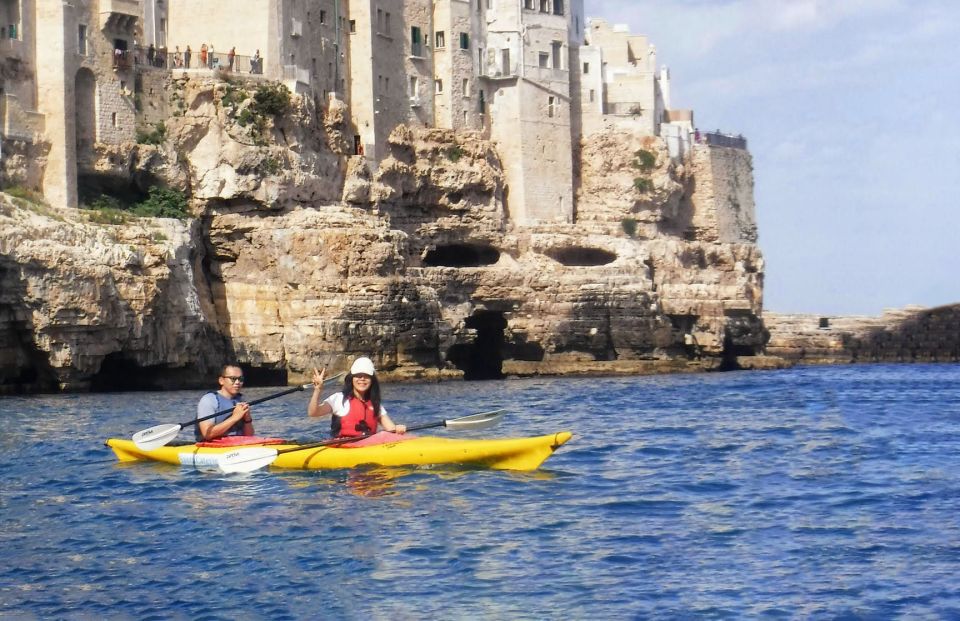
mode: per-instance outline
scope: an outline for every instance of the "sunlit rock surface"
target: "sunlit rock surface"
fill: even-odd
[[[0,385],[3,391],[191,386],[210,382],[220,361],[237,359],[260,384],[302,380],[318,364],[343,369],[355,355],[371,355],[386,378],[481,378],[536,374],[639,373],[778,365],[779,361],[761,356],[768,335],[762,322],[763,259],[757,244],[750,156],[745,150],[697,145],[685,161],[671,161],[661,140],[616,133],[593,135],[580,156],[575,223],[520,227],[509,219],[509,194],[496,146],[478,134],[400,127],[391,136],[389,156],[377,165],[346,153],[344,136],[351,134],[339,105],[318,111],[312,101],[295,99],[294,111],[281,120],[271,118],[262,135],[237,123],[237,99],[221,83],[178,80],[170,86],[182,100],[182,114],[168,119],[162,145],[98,146],[94,158],[82,164],[86,184],[141,193],[159,183],[190,195],[195,220],[133,219],[122,225],[92,224],[87,213],[4,197],[0,214]],[[647,167],[637,163],[640,151],[649,152]]]

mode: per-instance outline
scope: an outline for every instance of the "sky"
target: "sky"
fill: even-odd
[[[764,310],[775,312],[833,315],[880,315],[884,309],[960,303],[960,197],[960,3],[953,0],[585,0],[586,15],[629,26],[631,33],[647,35],[657,50],[658,63],[671,69],[671,108],[692,109],[699,129],[746,136],[753,161],[759,244],[765,258]]]

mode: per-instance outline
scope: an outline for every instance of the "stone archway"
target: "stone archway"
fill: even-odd
[[[97,86],[96,77],[90,69],[82,68],[76,73],[75,84],[76,147],[78,159],[91,155],[97,138],[97,104],[96,100]]]

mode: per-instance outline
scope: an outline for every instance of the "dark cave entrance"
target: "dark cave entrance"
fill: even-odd
[[[98,373],[90,379],[90,391],[95,392],[118,392],[180,389],[217,390],[219,368],[209,368],[205,371],[195,366],[177,367],[173,368],[162,365],[141,367],[134,361],[120,353],[114,353],[105,357]],[[270,387],[287,386],[288,376],[286,369],[272,369],[247,366],[241,363],[245,378],[245,388]]]
[[[502,379],[503,354],[505,343],[504,333],[507,326],[507,322],[502,312],[494,311],[478,311],[464,322],[467,328],[476,330],[476,337],[473,343],[455,345],[448,350],[447,360],[463,371],[465,380],[481,380]]]
[[[107,355],[101,363],[99,372],[90,379],[90,391],[95,392],[115,392],[161,390],[165,387],[164,382],[165,378],[164,371],[161,367],[141,367],[134,361],[117,353]]]
[[[756,353],[752,347],[734,344],[733,340],[728,334],[724,340],[724,346],[721,355],[721,364],[719,368],[720,371],[729,371],[740,370],[741,367],[737,360],[738,357],[745,356],[752,356]]]
[[[469,244],[455,244],[441,245],[428,251],[423,259],[423,264],[428,267],[478,267],[496,264],[501,254],[497,249],[487,245]]]
[[[573,267],[586,267],[607,265],[616,261],[617,257],[615,253],[603,249],[586,247],[563,247],[546,250],[545,254],[563,265]]]

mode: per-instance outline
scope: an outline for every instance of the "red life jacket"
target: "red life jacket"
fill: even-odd
[[[332,425],[332,432],[335,437],[354,437],[377,432],[378,416],[374,413],[373,404],[369,401],[364,401],[352,396],[349,400],[349,413],[343,417],[333,416]]]

